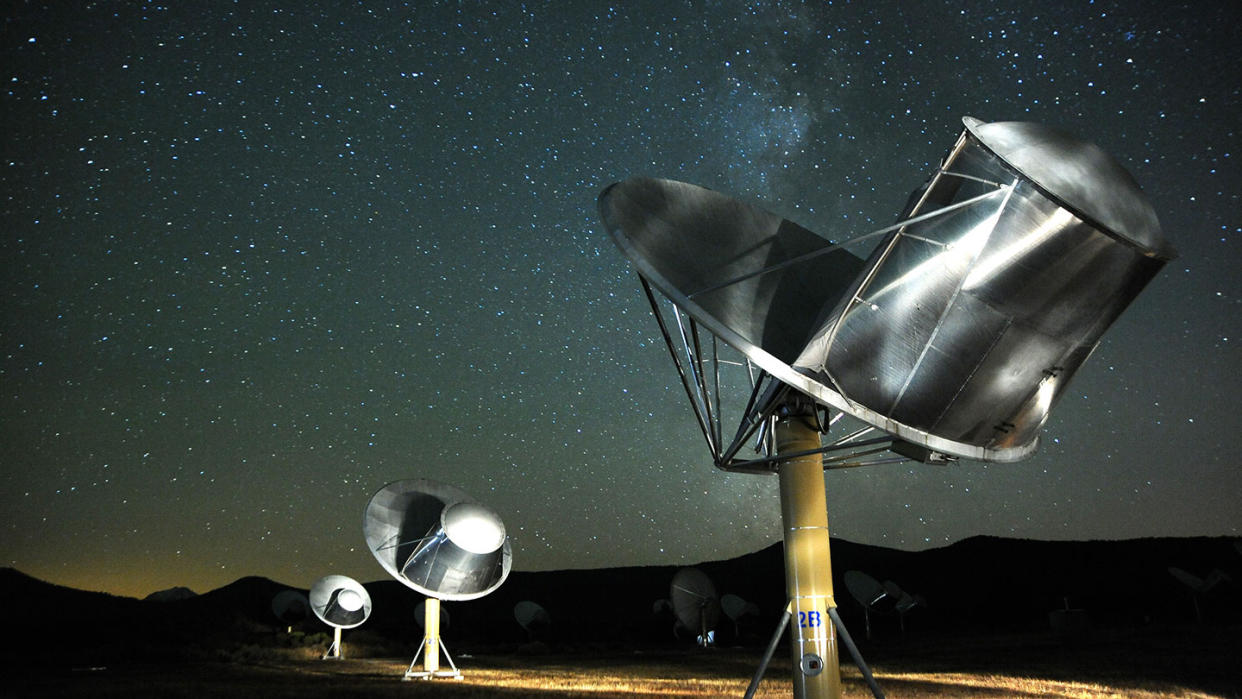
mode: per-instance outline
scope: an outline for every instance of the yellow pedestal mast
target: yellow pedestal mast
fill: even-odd
[[[815,453],[783,461],[778,469],[784,532],[786,586],[792,615],[790,621],[794,696],[800,699],[838,699],[841,695],[841,689],[836,632],[827,610],[835,605],[831,572],[830,550],[822,454]],[[820,433],[815,427],[814,407],[808,405],[805,410],[778,419],[775,431],[777,455],[792,454],[821,448]]]
[[[462,679],[462,675],[456,666],[440,638],[440,623],[441,599],[428,596],[425,600],[423,625],[424,629],[424,638],[421,647],[405,673],[405,680],[417,678],[427,680],[442,678]],[[441,669],[441,650],[451,669]],[[421,671],[414,670],[421,657],[423,665]]]
[[[425,600],[424,629],[425,633],[424,644],[424,671],[428,677],[434,676],[439,670],[439,651],[440,599],[428,596]]]

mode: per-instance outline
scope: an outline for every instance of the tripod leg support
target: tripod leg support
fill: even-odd
[[[871,672],[840,617],[835,607],[829,607],[828,612],[830,617],[838,632],[842,645],[844,645],[859,668],[875,699],[885,699],[885,695],[874,678]]]
[[[785,632],[792,614],[791,608],[787,606],[776,629],[771,638],[760,663],[744,695],[744,699],[752,699],[773,656],[781,638]]]

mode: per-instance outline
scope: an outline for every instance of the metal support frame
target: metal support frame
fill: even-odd
[[[872,693],[874,699],[887,699],[879,686],[844,624],[835,607],[829,607],[828,612],[844,646],[846,647]],[[791,609],[788,604],[783,612],[756,671],[742,699],[752,699],[765,673],[781,637],[785,632],[791,616]]]
[[[769,474],[778,472],[781,462],[792,455],[777,456],[771,436],[773,412],[795,392],[746,360],[732,362],[721,359],[717,336],[709,333],[710,339],[703,338],[698,324],[674,304],[662,304],[646,279],[639,277],[697,422],[717,467],[730,472]],[[859,437],[880,431],[873,427],[865,427],[826,444],[817,443],[807,452],[832,454],[822,462],[824,468],[839,469],[909,461],[909,456],[886,454],[897,439],[885,433],[865,440]],[[749,394],[734,436],[728,444],[724,444],[724,407],[721,400],[725,387],[722,383],[722,365],[745,365]],[[756,458],[738,458],[741,448],[755,439]],[[813,407],[814,420],[821,425],[829,421],[818,414],[824,407]],[[839,413],[831,421],[841,418]]]
[[[321,659],[340,659],[343,657],[341,653],[341,638],[342,630],[339,626],[334,628],[334,633],[333,642],[325,652]]]
[[[835,627],[840,635],[842,644],[846,647],[863,676],[875,699],[885,699],[885,695],[879,686],[840,617],[834,606],[828,610]]]
[[[778,645],[780,638],[784,633],[789,622],[791,614],[791,608],[787,605],[765,651],[760,663],[744,695],[744,699],[752,699]]]
[[[439,634],[440,609],[441,603],[439,599],[428,596],[425,600],[424,628],[425,634],[421,645],[404,676],[405,680],[416,679],[434,679],[439,678],[462,679],[463,677],[453,661]],[[439,663],[441,650],[452,670],[442,670]],[[423,657],[423,671],[414,671],[420,657]]]

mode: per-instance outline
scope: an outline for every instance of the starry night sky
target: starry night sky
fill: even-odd
[[[981,534],[1050,539],[1242,534],[1239,398],[1242,382],[1242,180],[1238,168],[1242,106],[1238,3],[817,3],[659,2],[634,3],[223,3],[13,3],[3,28],[0,386],[0,563],[60,584],[138,596],[179,584],[205,591],[252,573],[303,587],[326,573],[385,578],[363,543],[360,518],[370,495],[390,480],[421,477],[452,483],[494,507],[507,522],[518,570],[703,561],[758,549],[780,538],[775,479],[714,470],[634,274],[602,229],[594,202],[605,185],[638,173],[685,180],[753,201],[837,240],[886,226],[960,133],[962,117],[1046,122],[1101,145],[1136,175],[1180,253],[1111,330],[1051,416],[1039,454],[1019,464],[893,465],[828,474],[829,513],[836,537],[914,550]]]

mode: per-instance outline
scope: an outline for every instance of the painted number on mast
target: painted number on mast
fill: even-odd
[[[798,611],[799,625],[802,628],[816,628],[822,626],[822,617],[819,611]]]

